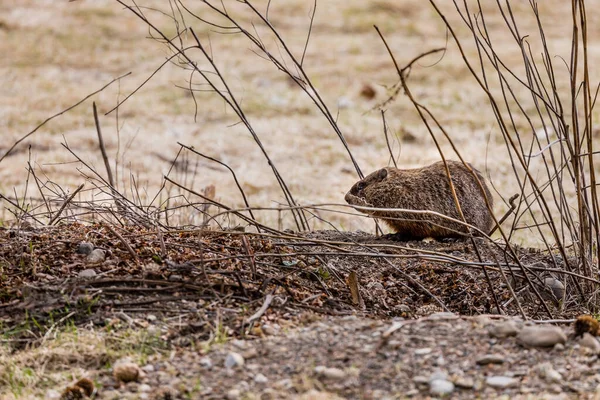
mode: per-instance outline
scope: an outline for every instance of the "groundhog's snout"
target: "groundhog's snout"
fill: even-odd
[[[353,196],[351,192],[348,192],[345,196],[345,200],[348,204],[352,204],[351,201],[352,196]]]

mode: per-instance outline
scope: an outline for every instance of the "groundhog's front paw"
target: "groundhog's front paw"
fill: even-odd
[[[385,234],[379,237],[381,239],[386,240],[406,242],[406,241],[415,240],[415,239],[410,237],[405,234],[399,233],[400,232],[397,233]]]

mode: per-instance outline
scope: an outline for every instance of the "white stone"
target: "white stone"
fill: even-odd
[[[225,362],[225,367],[228,369],[236,368],[241,367],[244,365],[245,361],[242,355],[238,353],[232,352],[230,352],[227,356]]]

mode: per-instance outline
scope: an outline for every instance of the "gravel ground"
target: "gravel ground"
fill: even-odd
[[[352,316],[339,318],[328,317],[288,331],[272,324],[262,338],[255,340],[234,340],[205,352],[189,349],[174,350],[170,358],[149,362],[141,367],[143,378],[138,382],[116,385],[114,377],[107,371],[96,378],[103,387],[98,394],[100,399],[134,398],[147,399],[188,398],[217,399],[302,399],[341,398],[358,399],[431,398],[442,397],[471,399],[478,398],[556,399],[595,398],[600,395],[600,376],[597,353],[600,346],[594,337],[592,342],[571,337],[570,328],[560,328],[545,324],[534,325],[518,319],[493,316],[462,317],[449,313],[439,313],[416,320],[380,321]],[[549,341],[541,343],[548,332],[558,333]]]

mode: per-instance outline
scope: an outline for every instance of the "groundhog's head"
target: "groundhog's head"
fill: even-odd
[[[388,172],[388,168],[383,168],[372,173],[352,186],[352,187],[345,197],[346,202],[351,205],[367,207],[373,207],[374,205],[373,201],[378,197],[376,193],[381,186],[380,184],[384,183],[389,174]],[[357,210],[365,213],[372,214],[374,213],[364,210]]]

